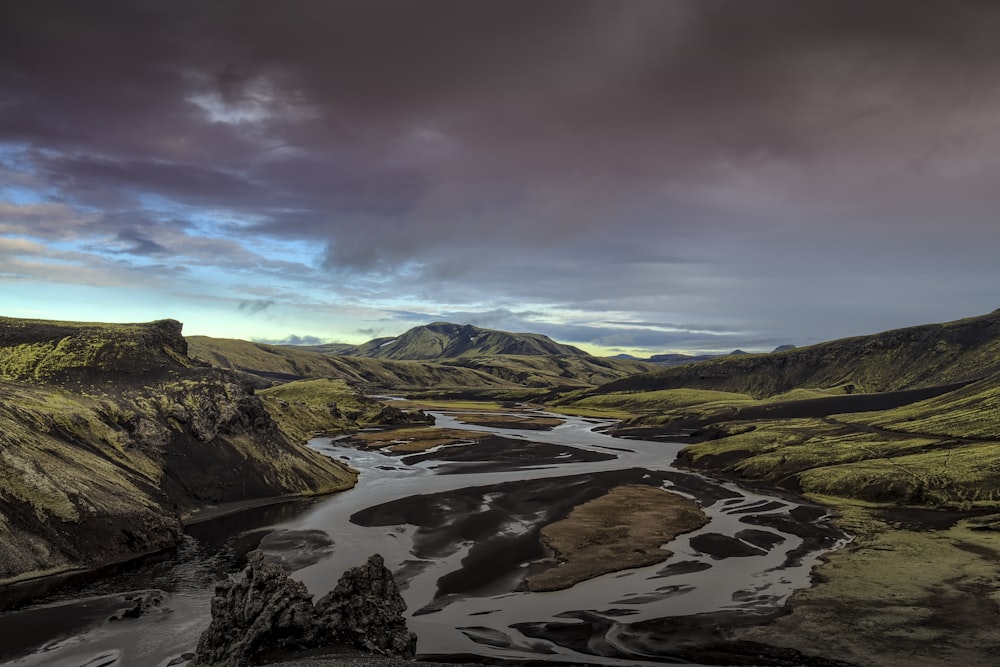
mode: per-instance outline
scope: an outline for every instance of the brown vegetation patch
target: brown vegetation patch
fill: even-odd
[[[694,501],[659,488],[642,485],[630,484],[613,488],[607,494],[576,507],[566,519],[550,524],[541,530],[545,544],[557,553],[558,564],[527,579],[529,589],[535,591],[558,590],[609,572],[655,564],[669,558],[673,553],[661,547],[677,536],[705,525],[709,519]]]
[[[555,417],[548,417],[525,415],[497,414],[491,415],[469,414],[454,414],[448,413],[458,421],[462,423],[489,427],[540,430],[548,430],[565,423],[565,420]]]
[[[459,429],[438,428],[430,427],[420,427],[373,431],[356,434],[353,439],[362,446],[371,449],[379,449],[388,447],[390,451],[399,453],[422,452],[438,446],[472,442],[476,443],[490,436],[489,433]]]

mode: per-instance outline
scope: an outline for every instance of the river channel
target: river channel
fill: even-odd
[[[345,569],[360,564],[372,553],[381,553],[399,581],[409,609],[408,625],[418,636],[419,655],[468,655],[578,663],[625,664],[680,662],[689,638],[709,635],[716,624],[775,614],[794,590],[809,586],[809,572],[821,554],[843,544],[844,536],[829,526],[825,510],[793,497],[772,495],[678,469],[671,465],[681,444],[617,439],[594,429],[605,423],[573,417],[549,431],[464,425],[448,414],[434,413],[437,426],[488,432],[527,444],[541,443],[544,456],[502,460],[450,460],[448,447],[412,457],[352,448],[333,438],[315,438],[309,446],[349,463],[362,473],[356,488],[330,497],[256,510],[192,526],[179,550],[0,617],[0,664],[63,667],[162,667],[183,663],[209,620],[211,581],[237,568],[246,552],[256,546],[288,565],[318,598],[332,588]],[[667,544],[673,556],[657,565],[606,574],[561,591],[528,593],[522,584],[523,576],[549,555],[536,537],[560,499],[623,483],[646,483],[698,500],[711,522]],[[140,617],[108,620],[132,603],[124,599],[154,590],[162,602]]]

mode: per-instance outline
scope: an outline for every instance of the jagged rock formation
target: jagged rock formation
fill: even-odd
[[[393,578],[379,554],[371,556],[365,565],[350,569],[342,577],[335,589],[315,605],[303,584],[289,578],[283,568],[266,560],[260,551],[251,552],[248,564],[244,571],[218,584],[212,603],[212,623],[199,639],[194,665],[218,667],[244,667],[256,664],[266,654],[348,645],[393,657],[410,658],[415,654],[416,636],[408,631],[402,615],[406,607]]]
[[[261,552],[255,551],[250,554],[247,566],[242,572],[217,584],[211,605],[212,622],[199,640],[195,656],[195,664],[225,667],[241,667],[254,664],[255,659],[266,651],[305,649],[316,646],[320,633],[311,596],[302,583],[289,578],[283,568],[274,563],[267,562]]]
[[[353,645],[375,653],[400,657],[411,657],[415,654],[416,636],[408,631],[403,616],[406,606],[391,572],[385,567],[381,555],[375,554],[369,558],[365,565],[348,570],[341,578],[334,590],[326,595],[315,605],[321,624],[330,630],[335,643]]]

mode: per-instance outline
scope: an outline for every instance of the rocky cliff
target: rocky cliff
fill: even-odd
[[[281,430],[251,386],[236,373],[200,366],[188,358],[180,322],[169,320],[133,325],[83,324],[0,318],[0,583],[98,564],[175,544],[180,535],[183,516],[211,505],[285,495],[324,493],[352,486],[356,475],[341,464],[308,449]]]

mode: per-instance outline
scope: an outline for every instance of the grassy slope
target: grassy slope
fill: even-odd
[[[955,507],[994,506],[1000,501],[1000,373],[991,377],[932,398],[887,410],[811,416],[794,419],[767,419],[764,411],[751,409],[741,402],[743,412],[720,410],[718,403],[702,412],[701,428],[713,431],[716,438],[685,448],[681,460],[695,467],[718,470],[747,479],[776,483],[808,493],[885,502]],[[690,408],[672,414],[682,421],[691,415]],[[739,418],[753,413],[754,419]]]
[[[698,363],[625,378],[603,386],[595,393],[642,392],[666,389],[705,389],[747,394],[755,398],[771,397],[795,389],[837,390],[870,393],[949,383],[959,380],[982,377],[1000,371],[1000,311],[987,315],[947,323],[905,328],[872,335],[844,339],[779,353],[729,356]]]
[[[563,390],[585,388],[630,374],[649,369],[652,365],[639,362],[602,359],[586,356],[499,355],[428,361],[381,359],[330,355],[291,346],[274,346],[239,340],[194,336],[189,338],[191,356],[217,367],[233,369],[282,380],[301,378],[337,378],[378,391],[395,392],[432,392],[436,394],[480,393],[500,398],[520,398],[558,388]]]
[[[844,660],[863,667],[936,667],[940,665],[993,666],[1000,641],[1000,626],[996,622],[1000,607],[1000,531],[986,529],[989,519],[969,518],[933,531],[899,522],[896,516],[887,515],[876,506],[835,500],[840,514],[839,522],[855,537],[850,545],[832,554],[814,574],[815,585],[797,592],[788,604],[791,612],[767,625],[737,631],[736,638],[768,643]]]
[[[421,389],[431,387],[504,388],[510,385],[502,379],[468,369],[446,366],[427,362],[382,360],[328,355],[291,346],[275,346],[234,339],[221,339],[198,336],[188,338],[191,356],[221,368],[228,368],[265,376],[272,376],[286,380],[298,378],[338,378],[354,383],[366,384],[389,390]]]
[[[213,504],[279,495],[324,492],[352,486],[355,476],[342,465],[294,443],[277,428],[252,390],[229,372],[195,366],[188,358],[179,323],[168,321],[136,325],[82,324],[4,319],[0,321],[0,567],[0,581],[103,562],[113,558],[168,546],[179,537],[181,514]]]
[[[864,414],[841,417],[845,422],[866,424],[875,427],[900,432],[930,434],[947,437],[1000,440],[1000,373],[944,395],[891,410],[870,414]]]
[[[328,433],[356,429],[373,425],[396,425],[429,421],[422,413],[405,412],[368,398],[342,380],[320,379],[294,381],[257,392],[270,416],[277,422],[283,431],[303,442],[317,433]]]
[[[513,333],[476,327],[471,325],[460,325],[442,322],[438,322],[428,325],[415,327],[394,338],[379,338],[364,344],[346,353],[358,356],[402,360],[435,360],[502,355],[533,356],[587,356],[584,352],[572,346],[558,343],[543,335],[526,333]]]

